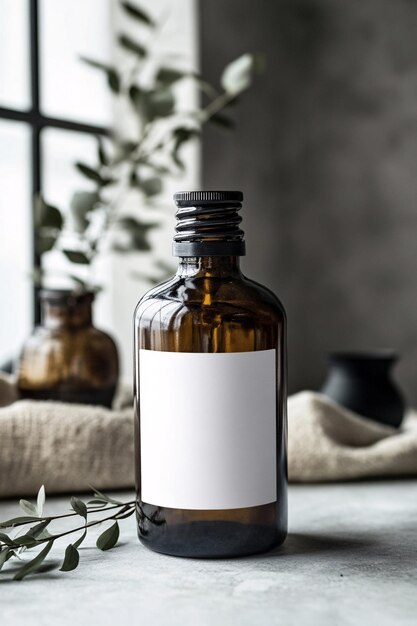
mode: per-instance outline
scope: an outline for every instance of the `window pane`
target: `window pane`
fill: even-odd
[[[47,200],[63,209],[68,206],[73,192],[78,189],[95,189],[94,184],[77,171],[74,165],[78,160],[95,167],[97,160],[97,142],[94,136],[83,133],[47,128],[42,133],[43,175],[43,184],[44,194]]]
[[[46,0],[41,0],[40,5],[41,84],[41,108],[46,115],[94,123],[100,125],[109,125],[111,118],[111,103],[106,82],[101,72],[89,67],[79,60],[81,55],[106,62],[110,60],[110,22],[111,0]]]
[[[0,363],[16,356],[23,342],[29,333],[32,325],[33,310],[32,289],[30,275],[32,264],[32,230],[29,156],[30,132],[26,125],[12,122],[0,121],[0,291],[1,295],[0,318]]]
[[[93,166],[96,164],[97,152],[97,143],[95,137],[88,134],[48,128],[42,132],[43,176],[43,191],[46,201],[56,206],[63,212],[67,214],[72,194],[77,190],[89,190],[95,188],[94,184],[77,171],[74,165],[78,160]],[[86,278],[88,274],[86,266],[75,266],[70,264],[61,252],[54,250],[43,256],[43,266],[46,270],[48,286],[64,288],[71,287],[66,276],[73,274],[78,275],[82,278]]]
[[[29,5],[28,0],[0,0],[0,106],[26,110],[31,107],[30,98],[29,49]]]

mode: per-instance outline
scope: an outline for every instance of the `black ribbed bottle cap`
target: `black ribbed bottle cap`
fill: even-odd
[[[194,204],[214,203],[235,202],[242,203],[243,199],[243,193],[240,191],[182,191],[174,194],[174,201],[178,207],[188,207],[196,205]]]
[[[239,191],[182,191],[174,194],[174,200],[178,208],[176,215],[177,221],[173,247],[173,256],[240,256],[245,254],[244,232],[240,228],[241,218],[237,213],[241,209],[243,198],[243,193]]]

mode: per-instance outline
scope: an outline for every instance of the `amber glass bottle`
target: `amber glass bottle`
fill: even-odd
[[[90,292],[76,293],[64,290],[47,289],[40,291],[41,313],[41,323],[24,345],[17,367],[18,387],[21,397],[42,400],[53,400],[65,402],[111,406],[118,379],[118,356],[115,344],[111,337],[94,327],[92,321],[92,305],[95,294]]]
[[[166,554],[194,557],[220,557],[244,555],[266,550],[283,542],[287,531],[286,402],[286,323],[284,310],[278,299],[266,288],[246,278],[239,269],[239,257],[246,252],[238,213],[243,199],[241,192],[196,192],[175,193],[178,220],[172,252],[180,258],[178,272],[172,279],[153,289],[142,298],[135,311],[135,368],[137,516],[139,538],[149,548]]]

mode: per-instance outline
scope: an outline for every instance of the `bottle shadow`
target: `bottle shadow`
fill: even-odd
[[[346,538],[337,536],[317,534],[295,533],[290,533],[282,545],[262,554],[251,557],[249,558],[268,558],[294,556],[299,556],[330,553],[338,553],[347,551],[362,550],[378,543],[375,539],[363,537],[352,537]]]

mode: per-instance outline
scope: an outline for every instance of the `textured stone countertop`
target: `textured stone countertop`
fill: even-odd
[[[19,582],[10,582],[6,567],[0,574],[0,622],[6,626],[37,625],[96,625],[132,624],[157,626],[256,625],[300,626],[314,624],[322,626],[399,625],[417,624],[417,480],[330,485],[292,486],[290,490],[290,535],[282,548],[260,556],[218,561],[189,560],[163,556],[149,551],[137,543],[134,518],[121,521],[120,545],[105,554],[92,547],[97,534],[92,528],[90,540],[81,551],[81,561],[78,569],[71,573],[49,572]],[[67,511],[67,498],[47,498],[48,512]],[[2,501],[0,505],[0,519],[17,514],[16,504]]]

